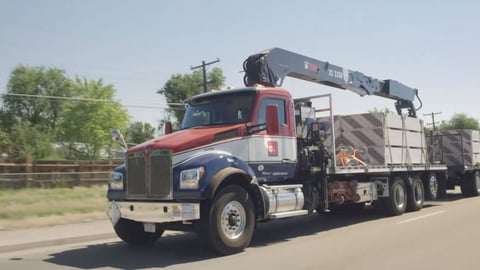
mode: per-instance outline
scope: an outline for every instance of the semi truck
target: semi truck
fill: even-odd
[[[393,80],[379,80],[348,69],[279,48],[273,48],[250,56],[243,62],[245,87],[204,93],[185,99],[186,111],[180,129],[172,132],[168,127],[168,134],[133,147],[126,151],[125,164],[118,167],[112,172],[107,195],[109,203],[107,213],[117,235],[126,243],[136,245],[150,244],[159,239],[165,230],[195,231],[202,242],[214,251],[224,255],[240,252],[248,247],[258,223],[279,219],[338,210],[344,208],[360,209],[366,205],[372,205],[388,215],[400,215],[407,211],[417,211],[421,209],[426,198],[433,199],[437,196],[439,180],[446,179],[447,166],[430,162],[422,121],[417,116],[414,102],[418,99],[418,90]],[[394,100],[397,114],[368,113],[348,115],[333,115],[331,95],[327,94],[295,98],[281,86],[287,76],[354,92],[361,96],[374,95]],[[324,100],[326,105],[320,108],[313,105],[319,100]]]

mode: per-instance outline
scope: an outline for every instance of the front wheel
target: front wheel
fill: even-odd
[[[197,232],[201,240],[206,242],[213,250],[221,254],[226,255],[240,252],[248,246],[252,238],[255,226],[255,222],[254,205],[252,199],[247,191],[240,186],[232,185],[224,188],[216,197],[209,207],[205,207],[200,221],[200,230]]]
[[[162,235],[165,230],[158,225],[154,225],[156,226],[156,232],[145,232],[143,223],[121,218],[114,227],[115,233],[116,231],[117,236],[125,242],[131,245],[150,245],[156,242]]]

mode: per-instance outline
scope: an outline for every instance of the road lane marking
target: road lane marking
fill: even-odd
[[[437,215],[445,213],[445,211],[443,210],[441,211],[439,211],[428,214],[413,218],[401,221],[396,224],[403,224],[419,220],[431,217]]]

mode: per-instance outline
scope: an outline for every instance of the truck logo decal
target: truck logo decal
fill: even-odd
[[[311,71],[316,72],[320,70],[318,66],[314,64],[307,61],[304,61],[304,67],[306,70],[310,70]]]
[[[278,142],[276,141],[268,141],[268,156],[278,156]]]

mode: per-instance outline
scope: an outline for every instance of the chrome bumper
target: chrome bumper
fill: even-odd
[[[175,203],[153,202],[119,202],[113,201],[110,202],[107,210],[107,214],[114,227],[119,219],[123,218],[146,223],[160,223],[182,221],[188,221],[200,219],[200,203]]]

